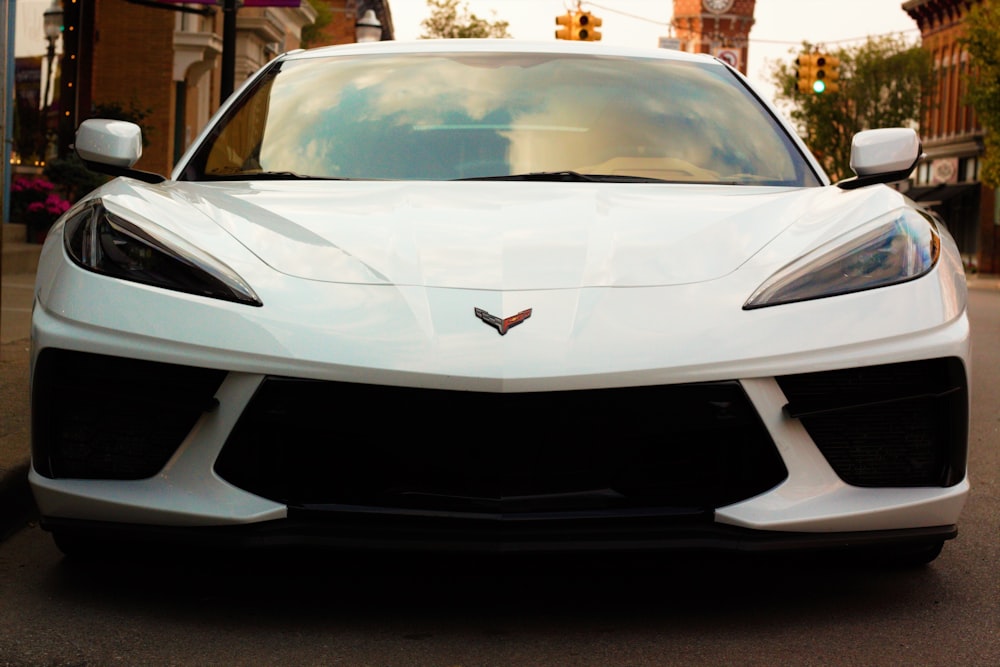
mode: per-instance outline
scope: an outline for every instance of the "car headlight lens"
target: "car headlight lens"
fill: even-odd
[[[872,221],[859,233],[855,232],[837,238],[778,271],[755,291],[744,305],[744,310],[834,296],[902,283],[922,276],[934,268],[940,253],[940,238],[933,221],[916,210],[904,207]]]
[[[83,268],[112,277],[167,289],[260,307],[263,303],[249,285],[230,268],[218,260],[176,238],[168,239],[166,233],[156,234],[109,212],[100,202],[82,210],[68,219],[64,229],[64,245],[70,257]]]

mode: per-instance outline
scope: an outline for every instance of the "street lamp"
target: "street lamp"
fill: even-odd
[[[45,37],[47,44],[47,63],[46,78],[44,82],[42,98],[42,108],[47,108],[49,104],[48,98],[51,90],[55,52],[55,44],[62,31],[63,23],[63,12],[60,0],[53,0],[49,8],[44,11],[43,22]]]
[[[360,20],[356,21],[356,40],[358,43],[367,42],[376,42],[381,41],[382,35],[382,26],[373,9],[368,9]]]

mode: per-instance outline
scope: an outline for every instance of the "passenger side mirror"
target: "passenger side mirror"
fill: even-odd
[[[853,138],[850,162],[850,166],[857,176],[837,183],[841,189],[854,189],[877,183],[887,183],[902,180],[908,177],[917,164],[922,154],[922,145],[916,132],[909,128],[887,128],[859,132]]]

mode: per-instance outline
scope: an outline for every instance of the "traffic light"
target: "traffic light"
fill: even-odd
[[[814,72],[814,80],[812,86],[813,92],[817,94],[822,94],[826,92],[827,88],[827,59],[825,55],[821,54],[815,55],[816,63],[816,68]]]
[[[598,41],[602,39],[602,34],[596,29],[603,24],[602,19],[594,16],[589,12],[576,12],[574,15],[574,29],[575,39],[582,41]]]
[[[839,69],[840,63],[839,58],[820,53],[803,53],[796,58],[796,68],[797,88],[800,93],[821,95],[827,93],[834,93],[839,91]]]
[[[575,11],[556,17],[555,22],[559,27],[555,32],[556,39],[583,41],[599,41],[602,37],[601,33],[596,29],[602,25],[603,21],[589,12]]]
[[[835,93],[840,90],[840,58],[821,54],[819,58],[824,62],[817,62],[819,68],[816,72],[816,84],[813,84],[813,91],[817,93]],[[816,86],[822,82],[823,86],[823,90],[816,90]]]
[[[796,68],[797,88],[799,92],[805,94],[813,92],[813,84],[816,79],[815,75],[817,70],[817,60],[818,56],[815,54],[803,53],[798,56],[796,60]]]
[[[573,32],[574,14],[568,11],[567,13],[556,17],[555,22],[560,27],[556,29],[555,34],[556,39],[569,40],[574,39]]]

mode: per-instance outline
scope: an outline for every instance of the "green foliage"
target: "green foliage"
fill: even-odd
[[[974,72],[967,79],[967,101],[973,108],[979,121],[986,130],[984,141],[985,149],[980,175],[981,181],[994,188],[1000,187],[1000,41],[996,38],[1000,31],[1000,3],[978,4],[972,8],[965,21],[966,35],[960,42],[968,51]]]
[[[508,29],[508,22],[500,20],[489,21],[470,13],[465,2],[459,6],[460,0],[427,0],[431,15],[421,23],[423,30],[421,39],[450,38],[511,38]]]
[[[309,48],[327,44],[323,31],[326,26],[330,24],[333,19],[333,13],[328,3],[323,0],[307,0],[316,12],[317,16],[315,22],[302,28],[300,43],[301,48]]]
[[[32,107],[30,98],[18,95],[15,99],[13,121],[13,143],[14,149],[24,162],[28,164],[44,158],[47,140],[45,122],[45,111]]]
[[[91,118],[98,118],[128,121],[141,127],[143,147],[148,147],[149,143],[148,137],[153,129],[143,122],[153,113],[153,108],[141,108],[133,98],[126,109],[123,103],[115,101],[103,103],[95,105]]]
[[[43,173],[48,180],[55,184],[55,189],[72,202],[109,180],[107,176],[89,170],[75,153],[71,152],[66,156],[47,162]],[[151,128],[143,123],[154,111],[150,108],[141,108],[134,99],[127,107],[122,102],[108,102],[95,105],[89,117],[122,120],[138,124],[142,131],[143,147],[148,146]]]
[[[46,178],[57,185],[57,189],[63,193],[71,203],[109,180],[108,176],[92,171],[85,166],[76,153],[72,152],[65,157],[49,161],[46,165],[43,172]]]
[[[777,63],[771,75],[777,89],[777,99],[791,106],[790,116],[803,138],[835,181],[852,175],[849,164],[852,137],[859,131],[887,127],[907,127],[918,123],[922,113],[922,91],[929,88],[933,81],[933,64],[929,53],[917,45],[910,44],[901,37],[884,36],[871,38],[859,46],[823,51],[840,59],[840,92],[822,94],[800,93],[797,88],[794,59]],[[810,52],[816,49],[805,42],[800,52]]]

